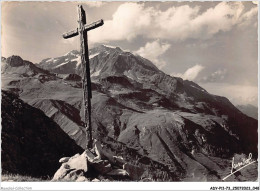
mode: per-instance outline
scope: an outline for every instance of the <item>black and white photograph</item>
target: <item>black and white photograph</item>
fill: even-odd
[[[1,1],[1,190],[12,190],[11,184],[17,182],[70,183],[94,186],[103,183],[105,190],[107,182],[125,183],[148,184],[152,182],[175,183],[215,182],[219,184],[230,182],[229,186],[221,190],[235,190],[231,183],[244,182],[246,186],[237,189],[259,190],[258,177],[258,1],[51,1]],[[26,190],[33,190],[32,187],[20,187]],[[128,186],[123,189],[133,189]],[[209,185],[208,189],[215,190]]]

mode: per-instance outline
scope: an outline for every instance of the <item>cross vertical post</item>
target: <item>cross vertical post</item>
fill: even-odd
[[[78,27],[77,29],[64,34],[63,33],[63,38],[67,39],[75,36],[79,35],[80,39],[80,50],[82,69],[82,82],[83,94],[84,116],[84,124],[86,131],[87,141],[86,145],[86,149],[91,149],[93,146],[92,128],[91,123],[91,100],[92,96],[91,87],[90,68],[89,59],[88,46],[88,42],[87,31],[91,30],[103,25],[103,20],[98,21],[93,23],[89,25],[87,25],[86,19],[86,15],[82,5],[78,5]]]
[[[86,17],[85,12],[81,5],[79,5],[78,8],[78,27],[80,39],[80,50],[81,58],[83,79],[82,83],[83,89],[83,94],[84,112],[85,128],[87,132],[86,134],[87,138],[87,143],[86,147],[88,148],[92,148],[92,136],[91,115],[91,97],[92,99],[91,85],[90,70],[89,63],[88,46],[87,31],[84,30],[84,26],[86,23]]]

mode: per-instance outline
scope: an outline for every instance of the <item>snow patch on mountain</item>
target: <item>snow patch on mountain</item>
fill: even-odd
[[[133,75],[130,71],[130,70],[126,71],[124,73],[125,76],[133,80],[135,80]]]
[[[46,63],[53,62],[54,63],[58,61],[60,59],[58,58],[51,58],[47,60]]]
[[[96,71],[92,74],[90,75],[92,76],[99,76],[99,75],[101,71],[101,69]]]
[[[68,63],[68,61],[63,63],[62,63],[54,67],[55,68],[57,68],[64,65]]]
[[[77,50],[73,50],[65,54],[67,56],[75,56],[79,55],[79,52]]]
[[[98,53],[94,53],[96,54],[89,55],[89,59],[91,59],[100,54]]]
[[[125,76],[133,80],[135,79],[131,76],[126,74],[125,74]]]
[[[47,60],[46,63],[49,62],[55,61],[54,60],[54,58],[51,58]]]
[[[203,89],[201,89],[192,85],[190,86],[198,90],[205,92],[205,90]]]
[[[71,60],[71,62],[72,62],[76,61],[77,63],[76,64],[76,68],[78,68],[80,66],[81,62],[81,57],[78,55],[77,57]]]
[[[117,48],[115,46],[107,45],[103,45],[103,46],[114,49]]]

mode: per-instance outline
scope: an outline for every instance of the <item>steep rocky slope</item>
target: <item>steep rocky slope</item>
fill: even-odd
[[[2,127],[1,138],[2,142],[1,149],[2,147],[1,159],[2,174],[9,173],[27,175],[38,177],[47,178],[48,175],[50,178],[59,166],[58,160],[64,156],[69,156],[82,151],[83,149],[81,148],[65,133],[61,129],[54,121],[49,118],[41,111],[25,103],[12,93],[6,91],[2,91],[2,103],[1,107]]]

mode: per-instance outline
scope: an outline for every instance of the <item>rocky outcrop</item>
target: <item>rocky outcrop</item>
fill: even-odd
[[[10,64],[10,66],[14,67],[18,67],[23,65],[24,63],[22,58],[18,56],[10,56],[12,57],[8,57],[6,60],[6,62]]]
[[[132,165],[126,162],[122,157],[114,156],[108,153],[104,150],[99,142],[95,142],[95,146],[92,152],[88,149],[84,151],[81,155],[77,154],[70,158],[66,157],[59,160],[62,164],[58,171],[54,175],[52,181],[94,181],[92,182],[99,181],[104,181],[108,180],[110,181],[115,180],[113,181],[124,180],[131,180],[140,181],[145,170],[137,166]],[[100,175],[103,175],[101,180]]]
[[[24,60],[19,56],[17,56],[13,55],[5,59],[4,58],[2,59],[1,72],[3,73],[14,74],[26,77],[38,75],[38,74],[43,75],[47,75],[55,79],[55,75],[54,74],[50,74],[50,72],[41,68],[37,67],[36,65],[31,62]]]
[[[88,169],[87,164],[86,156],[85,152],[81,155],[77,154],[70,158],[68,157],[63,158],[58,161],[63,164],[61,166],[55,174],[52,180],[53,181],[66,180],[77,181],[79,177],[81,181],[82,180],[88,180],[86,179],[82,179],[83,174],[87,172]]]

